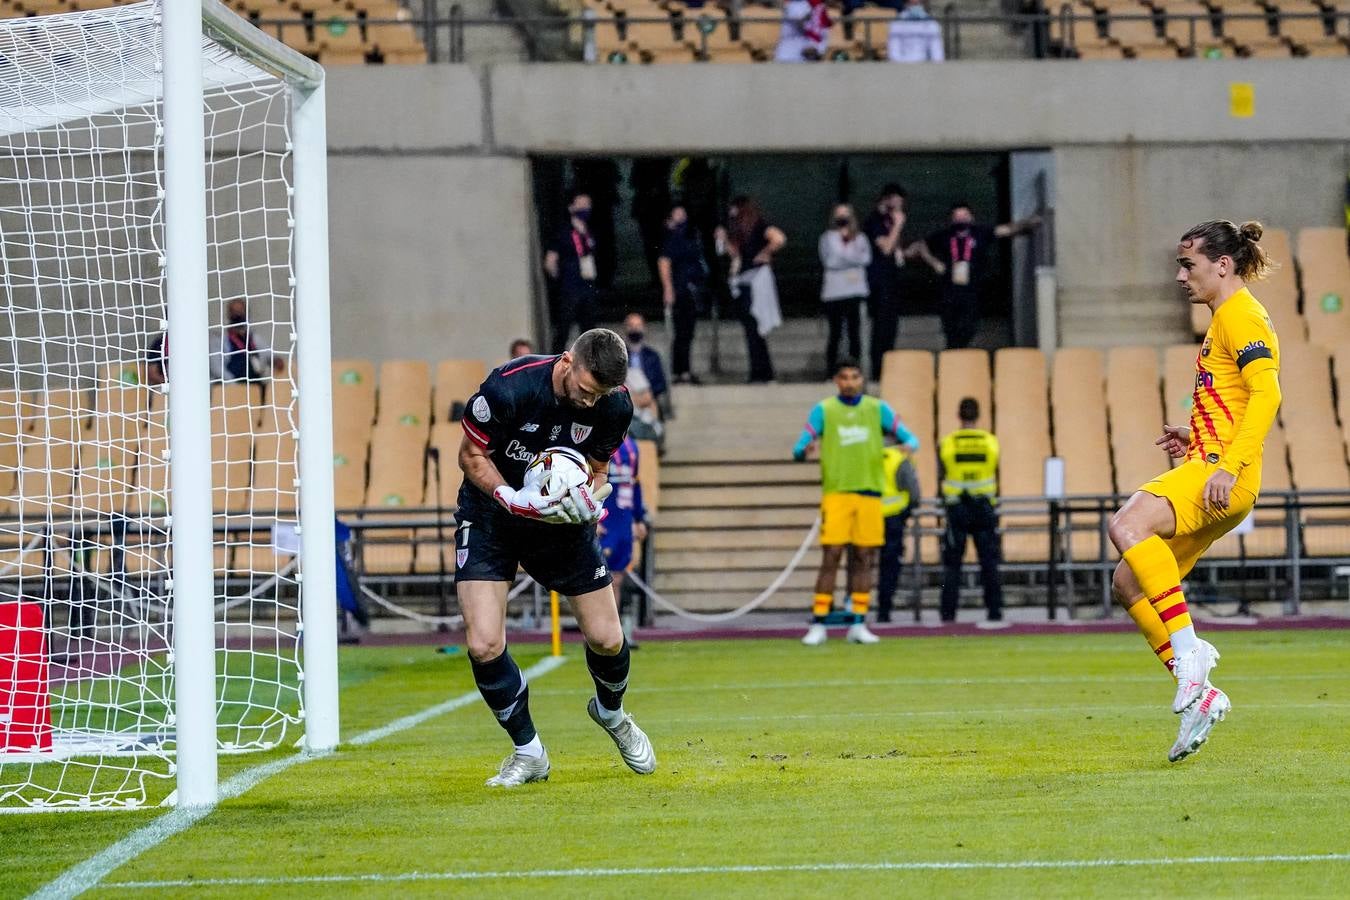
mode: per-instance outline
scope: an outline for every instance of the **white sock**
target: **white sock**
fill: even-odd
[[[518,754],[535,758],[541,758],[544,754],[544,748],[537,734],[534,738],[525,745],[516,745],[515,750]]]
[[[600,719],[607,725],[612,727],[620,724],[624,716],[622,705],[618,710],[612,711],[606,708],[597,698],[596,708]]]
[[[1175,657],[1179,658],[1194,649],[1198,646],[1198,638],[1193,626],[1187,626],[1169,635]]]

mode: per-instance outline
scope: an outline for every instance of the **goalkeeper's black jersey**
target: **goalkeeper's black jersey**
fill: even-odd
[[[578,449],[588,459],[606,463],[624,439],[634,410],[627,390],[621,386],[588,409],[573,406],[554,394],[551,376],[560,356],[523,356],[493,370],[466,405],[462,422],[466,438],[484,448],[509,486],[522,488],[525,469],[539,452],[555,445]],[[488,504],[495,510],[498,504],[466,479],[461,487],[458,503],[461,510],[478,511]],[[442,465],[453,465],[454,461],[444,460]]]

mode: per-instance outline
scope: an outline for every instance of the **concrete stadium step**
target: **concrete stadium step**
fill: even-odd
[[[705,571],[723,573],[734,570],[747,570],[764,571],[775,574],[787,566],[797,549],[796,545],[789,548],[759,549],[713,549],[670,551],[658,551],[663,579],[677,573],[701,572]],[[817,544],[805,554],[799,567],[815,572],[820,563],[821,552]]]
[[[804,484],[819,485],[819,471],[817,465],[792,462],[772,462],[756,461],[749,464],[720,462],[698,463],[674,463],[662,461],[661,482],[663,491],[682,486],[763,484]]]
[[[661,509],[658,514],[657,525],[664,532],[674,532],[686,529],[745,529],[797,527],[803,530],[810,527],[818,512],[817,507],[781,507],[777,508],[758,506],[751,508],[709,510],[705,508],[665,509],[663,496]]]
[[[663,597],[680,608],[694,612],[720,612],[739,607],[749,602],[759,594],[761,590],[747,591],[670,591],[662,590],[657,588]],[[789,591],[785,589],[768,599],[758,608],[767,611],[800,611],[802,615],[802,628],[806,628],[811,602],[811,593],[798,590]],[[766,577],[765,586],[770,582]]]
[[[726,509],[739,509],[755,506],[766,508],[786,506],[810,506],[819,502],[820,488],[818,483],[743,486],[733,485],[695,487],[668,487],[662,484],[660,502],[663,511],[673,511],[683,509],[703,509],[711,512]]]
[[[779,574],[781,567],[767,570],[753,570],[743,569],[719,572],[679,572],[661,575],[656,581],[655,587],[663,596],[670,592],[701,592],[709,595],[743,591],[752,596],[767,587]],[[786,581],[781,590],[789,592],[796,591],[804,594],[809,601],[816,575],[815,569],[799,568]]]
[[[657,553],[661,556],[663,569],[666,555],[677,552],[705,550],[720,551],[747,549],[784,549],[791,551],[798,547],[805,536],[806,529],[798,527],[739,529],[668,530],[663,519],[661,526],[652,531],[652,540]]]

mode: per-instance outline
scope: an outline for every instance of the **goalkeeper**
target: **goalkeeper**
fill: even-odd
[[[589,716],[612,737],[628,767],[641,775],[654,771],[657,762],[650,741],[623,708],[630,663],[609,573],[595,533],[610,487],[607,480],[608,461],[624,438],[632,416],[632,402],[622,386],[629,366],[626,345],[614,331],[594,328],[578,337],[571,349],[559,355],[520,357],[494,370],[467,403],[459,459],[465,478],[458,500],[456,539],[456,586],[465,623],[467,646],[479,692],[515,745],[488,786],[512,787],[549,778],[550,763],[528,711],[528,684],[506,647],[505,620],[507,592],[519,566],[545,588],[568,596],[586,642],[585,657],[597,692],[588,705]],[[540,452],[551,446],[573,447],[590,462],[592,481],[563,495],[545,496],[538,484],[525,484],[525,470]]]

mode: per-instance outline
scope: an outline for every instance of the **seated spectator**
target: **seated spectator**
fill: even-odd
[[[839,357],[839,345],[846,326],[849,358],[859,359],[861,351],[860,323],[862,300],[868,296],[868,267],[872,259],[870,240],[860,232],[853,208],[847,204],[839,204],[834,208],[829,229],[822,234],[818,243],[819,258],[824,269],[821,296],[829,327],[826,351],[826,377],[833,377]]]
[[[284,360],[272,350],[265,337],[249,326],[247,302],[241,298],[234,298],[227,304],[226,319],[217,348],[211,354],[209,364],[213,381],[252,381],[265,380],[269,374],[282,374],[285,369]]]
[[[645,377],[646,382],[664,418],[668,417],[669,407],[668,385],[663,362],[658,351],[645,344],[646,326],[644,317],[637,313],[631,313],[623,320],[629,351],[629,367],[639,369]]]
[[[914,62],[941,61],[945,59],[941,26],[933,19],[924,6],[924,0],[906,0],[905,6],[889,27],[888,42],[888,59],[894,62]]]
[[[824,0],[788,0],[784,5],[782,25],[774,59],[778,62],[818,61],[824,58],[828,41],[828,30],[832,23]]]
[[[508,361],[529,355],[533,355],[535,352],[533,345],[528,339],[521,338],[513,341],[510,346],[508,358]]]

